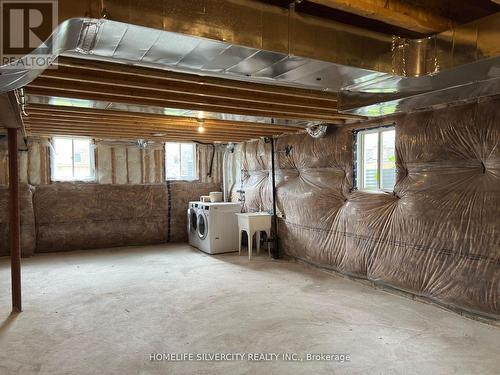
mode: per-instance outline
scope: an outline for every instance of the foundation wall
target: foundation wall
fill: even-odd
[[[203,160],[198,160],[200,180],[188,182],[177,181],[166,183],[163,144],[151,145],[145,149],[140,149],[134,145],[102,141],[95,145],[96,179],[95,183],[75,182],[70,183],[50,182],[50,145],[47,139],[30,139],[28,151],[19,152],[21,191],[22,255],[29,256],[36,252],[46,252],[158,243],[187,240],[186,210],[189,201],[198,200],[201,195],[207,195],[211,191],[221,191],[221,161],[223,150],[219,145],[215,151],[212,173],[205,159],[212,156],[213,147],[199,145]],[[0,141],[0,257],[9,253],[8,229],[8,157],[5,140]]]
[[[22,256],[31,256],[35,251],[36,244],[35,235],[35,223],[33,203],[33,196],[34,188],[26,184],[20,184],[20,205],[21,237],[21,246]],[[9,192],[7,186],[0,186],[0,256],[2,256],[10,254],[9,235]]]
[[[426,297],[444,305],[495,318],[500,318],[500,143],[500,99],[405,115],[396,120],[396,147],[397,183],[393,193],[367,193],[353,190],[353,127],[330,128],[326,137],[317,140],[305,135],[291,135],[279,137],[276,144],[278,165],[277,188],[281,249],[290,255],[320,266]],[[242,175],[247,211],[270,209],[272,204],[269,145],[256,141],[243,144],[242,153]],[[291,147],[292,152],[288,155],[283,151]],[[362,123],[359,128],[368,127]]]
[[[36,243],[37,252],[65,251],[70,250],[157,243],[166,242],[167,234],[167,206],[168,198],[166,190],[163,185],[139,185],[121,186],[90,184],[56,184],[36,187],[34,198],[34,206],[37,232]]]

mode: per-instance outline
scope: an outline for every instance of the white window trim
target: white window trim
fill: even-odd
[[[72,136],[53,136],[50,141],[51,151],[50,156],[51,178],[51,182],[96,182],[96,171],[95,158],[93,146],[93,139],[88,137]],[[85,178],[77,178],[73,177],[67,178],[55,177],[55,167],[56,157],[55,152],[56,152],[55,148],[53,144],[54,139],[68,139],[72,140],[72,173],[74,177],[74,140],[76,139],[89,141],[89,161],[91,169],[92,176]]]
[[[192,142],[165,142],[164,146],[165,170],[165,181],[187,181],[191,182],[199,180],[198,171],[198,148],[196,143]],[[179,166],[181,169],[182,161],[181,144],[188,144],[193,146],[194,155],[194,175],[192,179],[180,177],[178,178],[174,178],[168,177],[168,172],[166,158],[167,154],[167,150],[166,148],[168,143],[172,144],[173,143],[178,145],[179,149]]]
[[[384,125],[370,129],[365,129],[357,131],[356,146],[356,184],[355,189],[359,191],[368,192],[383,192],[392,193],[394,189],[384,189],[380,187],[384,186],[382,182],[383,176],[381,169],[381,162],[383,155],[383,151],[382,147],[383,143],[383,137],[382,133],[386,131],[393,130],[395,131],[395,125]],[[363,166],[364,162],[364,142],[365,138],[363,135],[374,133],[379,133],[377,149],[377,171],[379,176],[377,189],[366,189],[364,186],[364,170]]]

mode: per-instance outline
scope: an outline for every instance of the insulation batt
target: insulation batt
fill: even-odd
[[[283,250],[290,255],[314,264],[432,299],[437,303],[500,320],[500,144],[500,100],[496,99],[437,110],[404,115],[396,120],[396,148],[397,182],[393,193],[353,191],[353,127],[330,128],[326,138],[314,139],[303,134],[286,135],[277,138],[277,184],[278,210],[283,217],[279,220],[279,234]],[[272,208],[270,146],[259,140],[242,144],[242,182],[246,195],[246,209],[250,211]],[[294,147],[288,156],[282,151],[287,146]]]
[[[61,184],[42,185],[35,188],[34,202],[37,232],[36,243],[36,252],[42,252],[59,251],[157,243],[166,241],[167,205],[167,191],[163,185],[112,185],[59,183]]]
[[[34,188],[26,184],[20,184],[19,190],[20,190],[19,198],[20,204],[21,239],[21,250],[22,256],[31,256],[35,251],[35,225],[33,201],[32,199]],[[9,227],[9,192],[8,187],[2,186],[0,189],[0,256],[6,255],[10,254]]]
[[[36,218],[36,252],[45,252],[87,249],[160,243],[169,241],[187,241],[187,230],[186,211],[190,200],[199,200],[199,196],[221,187],[217,184],[192,182],[173,182],[169,188],[164,184],[132,185],[110,185],[78,183],[61,183],[37,186],[34,195],[34,214]]]

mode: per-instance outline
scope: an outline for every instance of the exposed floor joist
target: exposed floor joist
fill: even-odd
[[[115,110],[71,107],[67,106],[41,105],[29,104],[28,114],[30,118],[37,115],[79,119],[85,118],[96,119],[96,117],[113,121],[128,120],[140,123],[147,122],[151,124],[155,123],[159,124],[168,125],[198,126],[198,122],[195,118],[158,114],[134,112],[128,112]],[[294,131],[294,129],[287,125],[281,125],[266,123],[221,120],[215,119],[204,119],[205,127],[228,128],[232,129],[262,130],[285,131]]]
[[[27,129],[31,135],[41,136],[60,135],[82,135],[115,139],[144,139],[160,141],[175,140],[194,140],[208,142],[234,142],[246,140],[263,136],[294,132],[297,128],[286,126],[280,126],[269,124],[213,120],[206,119],[202,122],[205,130],[202,134],[198,132],[199,123],[196,119],[181,117],[115,111],[42,105],[33,105],[28,107],[28,115],[25,119]]]
[[[115,63],[94,60],[80,59],[62,56],[55,63],[57,70],[65,68],[84,74],[88,73],[91,75],[98,73],[119,73],[128,77],[154,78],[164,83],[168,83],[170,88],[177,84],[190,84],[191,87],[198,86],[197,90],[202,90],[205,86],[208,94],[217,96],[220,90],[234,90],[230,92],[234,97],[234,92],[238,92],[250,94],[254,99],[257,92],[259,95],[268,94],[275,95],[276,97],[281,96],[282,100],[286,103],[293,97],[311,100],[319,100],[327,103],[336,101],[336,93],[332,92],[323,92],[316,90],[255,83],[244,81],[182,73],[165,70],[161,70],[138,66],[131,66],[114,62]],[[196,89],[190,88],[190,92]],[[182,87],[184,91],[186,86]]]
[[[129,104],[154,106],[201,111],[227,113],[250,116],[261,116],[292,119],[302,119],[332,121],[353,117],[348,115],[336,115],[334,111],[312,111],[304,112],[299,109],[291,109],[279,106],[269,105],[257,105],[251,102],[243,103],[234,103],[228,100],[219,100],[207,97],[197,101],[191,101],[188,95],[177,95],[173,96],[151,91],[146,89],[138,89],[104,86],[92,83],[80,82],[73,82],[60,84],[40,78],[29,85],[27,90],[28,94],[71,98]]]
[[[311,2],[365,17],[423,34],[427,34],[438,33],[452,28],[454,24],[452,20],[440,14],[434,12],[424,7],[401,0],[310,0]]]
[[[336,111],[337,101],[335,93],[314,90],[257,83],[188,74],[100,61],[62,57],[56,63],[56,69],[48,69],[38,78],[26,87],[26,94],[48,97],[54,97],[131,105],[169,108],[193,111],[214,112],[255,117],[340,123],[360,117],[341,114]],[[194,118],[123,111],[35,104],[30,104],[25,122],[30,135],[47,136],[59,134],[70,135],[83,135],[116,139],[195,140],[207,142],[236,142],[266,136],[294,132],[297,128],[269,123],[203,119],[205,132],[198,132],[199,122]]]
[[[357,118],[353,115],[338,114],[335,93],[251,83],[234,80],[200,76],[166,71],[148,68],[127,66],[122,64],[92,61],[81,59],[63,58],[57,63],[58,69],[47,70],[26,88],[29,94],[106,101],[121,103],[138,104],[190,110],[217,112],[251,116],[260,116],[291,119],[330,121]]]

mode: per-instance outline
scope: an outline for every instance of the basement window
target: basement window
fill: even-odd
[[[396,180],[395,149],[395,130],[394,126],[385,126],[377,128],[358,131],[354,133],[355,137],[355,156],[354,185],[358,190],[381,191],[393,191]]]
[[[196,155],[196,145],[193,143],[179,143],[167,142],[165,145],[165,157],[166,179],[169,180],[197,180]]]
[[[95,179],[94,154],[92,140],[88,138],[72,137],[55,137],[52,139],[51,170],[51,176],[53,181],[91,181]]]

